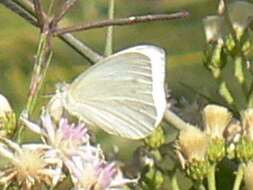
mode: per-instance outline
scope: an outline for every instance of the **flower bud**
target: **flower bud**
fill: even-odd
[[[208,45],[204,52],[204,64],[212,73],[215,79],[219,77],[221,73],[221,69],[226,65],[227,61],[227,56],[225,50],[224,44],[219,42],[217,43],[213,43]]]
[[[253,174],[253,162],[251,162],[253,161],[249,162],[245,168],[244,173],[244,177],[245,185],[247,190],[252,190],[253,188],[253,182],[252,178]]]
[[[14,131],[16,128],[16,118],[15,114],[12,110],[10,105],[8,101],[4,96],[0,94],[0,136],[7,136],[12,135]]]
[[[253,17],[253,4],[245,1],[236,1],[230,4],[229,4],[228,8],[229,14],[233,27],[237,34],[238,40],[242,36],[244,32],[247,28],[251,22]]]
[[[161,145],[165,143],[165,137],[164,132],[162,128],[163,127],[158,127],[151,135],[144,139],[145,144],[149,147],[155,149],[155,148],[159,148]]]
[[[223,43],[223,38],[225,33],[224,26],[224,18],[220,16],[216,15],[212,15],[214,16],[207,16],[207,17],[203,19],[204,27],[205,31],[206,39],[208,43],[213,42],[219,42]]]

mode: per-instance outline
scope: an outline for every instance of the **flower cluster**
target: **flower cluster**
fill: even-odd
[[[241,163],[240,167],[244,168],[245,183],[249,188],[247,189],[252,189],[252,185],[251,178],[253,174],[252,170],[253,152],[253,108],[248,108],[241,113],[241,119],[239,120],[235,119],[227,108],[216,105],[207,105],[203,110],[202,114],[204,130],[202,130],[196,126],[189,125],[179,133],[178,139],[175,146],[179,160],[183,168],[190,177],[195,180],[203,180],[208,174],[210,168],[218,163],[226,157],[230,159],[234,159]]]
[[[202,179],[206,176],[208,171],[209,163],[221,161],[225,156],[225,143],[224,134],[225,130],[229,125],[232,119],[232,115],[226,108],[216,105],[207,105],[203,110],[202,114],[204,130],[202,130],[195,126],[189,125],[184,129],[180,133],[176,144],[177,154],[183,168],[186,169],[188,175],[197,180]]]
[[[22,114],[20,119],[24,125],[34,132],[40,135],[42,143],[31,143],[20,145],[10,140],[4,136],[0,137],[0,155],[4,160],[4,166],[0,173],[0,185],[6,187],[13,186],[25,190],[41,188],[45,186],[54,187],[60,182],[69,174],[72,180],[73,184],[75,190],[120,190],[128,183],[137,183],[136,179],[131,180],[123,177],[122,173],[114,162],[108,163],[105,159],[103,152],[99,146],[100,145],[95,146],[91,144],[87,127],[82,123],[77,124],[71,123],[65,118],[61,118],[58,122],[54,121],[46,109],[42,112],[40,125],[28,120],[25,114]],[[0,109],[1,113],[9,113],[11,109],[6,98]]]

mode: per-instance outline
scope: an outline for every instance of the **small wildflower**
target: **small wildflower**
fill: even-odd
[[[123,189],[123,186],[128,183],[136,183],[136,180],[132,180],[123,178],[121,172],[114,163],[108,164],[104,159],[101,149],[89,146],[91,147],[87,147],[86,152],[81,156],[73,156],[71,160],[66,160],[65,162],[70,172],[76,190],[104,190]]]
[[[223,134],[226,128],[230,122],[232,118],[232,114],[229,112],[227,108],[221,106],[215,105],[208,105],[204,108],[203,113],[203,117],[205,128],[205,130],[209,136],[210,134],[211,138],[214,138],[223,139]]]
[[[208,151],[208,156],[210,161],[215,162],[220,161],[224,158],[226,153],[225,148],[225,139],[223,138],[224,132],[226,128],[230,122],[232,118],[232,114],[229,112],[227,108],[221,106],[215,105],[208,105],[204,108],[203,113],[203,118],[205,127],[205,131],[209,136],[210,137]]]
[[[23,190],[31,189],[34,186],[40,184],[45,184],[50,186],[54,186],[61,180],[63,176],[62,171],[62,163],[55,155],[48,146],[41,144],[29,144],[19,145],[7,139],[1,139],[0,146],[0,155],[8,160],[8,164],[5,169],[2,169],[0,173],[0,183],[6,187],[13,183],[17,183],[21,188]]]
[[[196,127],[190,125],[189,124],[187,128],[182,130],[179,135],[178,144],[180,148],[180,152],[183,154],[185,159],[191,162],[191,161],[196,160],[205,160],[207,151],[208,143],[208,139],[206,135],[201,130]]]
[[[11,107],[8,101],[4,96],[0,94],[0,136],[4,137],[5,136],[11,136],[14,132],[16,128],[16,117],[14,112],[13,112]]]
[[[67,156],[73,154],[78,154],[77,152],[81,150],[81,147],[85,144],[89,142],[89,136],[87,132],[87,128],[82,124],[74,125],[76,124],[70,124],[66,118],[61,118],[57,125],[55,124],[47,111],[44,111],[41,117],[42,124],[40,126],[29,121],[22,117],[23,122],[25,123],[27,127],[31,129],[33,131],[41,135],[42,135],[43,141],[47,144],[51,146],[58,151],[61,155],[65,155]]]
[[[192,178],[196,180],[200,180],[204,178],[206,176],[208,169],[207,153],[208,149],[208,138],[206,134],[196,127],[189,125],[188,128],[184,129],[180,132],[178,141],[176,145],[177,150],[177,154],[182,165],[183,169],[186,169],[187,174]]]
[[[252,190],[253,188],[253,182],[252,178],[253,174],[253,162],[251,162],[253,161],[249,162],[245,168],[244,173],[244,177],[245,185],[247,190]]]

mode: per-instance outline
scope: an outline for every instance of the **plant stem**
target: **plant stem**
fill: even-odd
[[[41,33],[41,34],[35,59],[31,82],[30,83],[29,91],[27,103],[24,112],[28,114],[28,118],[31,115],[34,110],[42,85],[46,76],[47,70],[52,58],[52,52],[49,46],[49,34],[46,32]],[[25,128],[21,125],[17,132],[17,142],[22,142],[22,138],[23,128]]]
[[[78,53],[88,60],[91,64],[95,64],[96,63],[102,59],[103,59],[103,56],[94,51],[82,42],[80,41],[72,35],[68,33],[68,34],[61,35],[58,37],[68,45],[71,47]]]
[[[112,54],[113,52],[113,26],[109,26],[107,29],[106,40],[105,52],[105,56],[108,56]],[[115,2],[114,0],[109,0],[109,9],[108,13],[109,19],[113,19],[114,18],[114,14]]]
[[[206,190],[205,186],[203,185],[202,181],[198,181],[194,183],[193,188],[196,190]]]
[[[52,57],[52,52],[49,46],[49,37],[47,33],[42,33],[40,39],[39,46],[38,44],[38,49],[36,55],[34,67],[31,80],[29,92],[28,99],[26,107],[26,111],[28,112],[28,116],[29,115],[33,112],[38,96],[40,89],[45,78],[46,73]]]
[[[177,129],[182,130],[188,127],[188,124],[179,117],[174,113],[168,109],[165,111],[164,118],[165,120],[171,124],[171,125]]]
[[[172,190],[180,190],[180,188],[178,184],[177,179],[176,172],[174,172],[171,178],[171,182]]]
[[[240,164],[238,169],[236,173],[236,176],[233,187],[233,190],[240,190],[240,187],[242,182],[244,171],[244,165],[242,164]]]
[[[211,164],[209,169],[207,178],[208,184],[208,190],[216,190],[216,185],[215,174],[216,164]]]
[[[109,19],[105,20],[98,21],[87,23],[77,25],[73,26],[56,29],[54,32],[55,35],[58,35],[66,33],[82,31],[92,29],[106,27],[115,25],[116,26],[121,26],[130,25],[148,22],[160,21],[167,20],[171,20],[176,19],[183,18],[189,15],[190,14],[186,11],[180,11],[182,12],[178,12],[170,14],[163,14],[149,15],[137,16],[133,16],[126,18]]]

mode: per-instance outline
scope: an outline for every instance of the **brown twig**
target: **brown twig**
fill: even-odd
[[[40,0],[33,0],[33,2],[34,8],[38,23],[38,25],[40,28],[42,32],[44,29],[45,20],[44,18],[43,11],[44,13],[41,2]]]
[[[186,11],[180,11],[182,12],[178,12],[170,14],[163,14],[151,15],[137,16],[133,16],[126,18],[110,19],[93,22],[83,24],[75,26],[68,27],[56,29],[55,28],[54,35],[58,35],[68,33],[86,30],[111,26],[115,25],[116,26],[120,26],[137,24],[141,23],[157,21],[170,20],[181,18],[183,18],[189,15],[190,14]]]
[[[55,26],[56,26],[58,22],[62,20],[62,19],[72,6],[74,6],[77,1],[78,0],[69,0],[65,2],[60,11],[58,15],[56,15],[52,22],[52,25]]]

